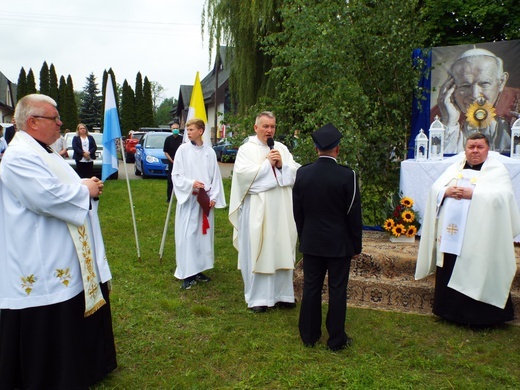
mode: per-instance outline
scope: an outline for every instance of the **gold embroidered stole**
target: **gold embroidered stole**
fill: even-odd
[[[89,231],[88,227],[90,223],[87,216],[84,224],[80,226],[76,226],[70,223],[66,223],[68,228],[76,249],[80,265],[84,290],[85,302],[85,317],[90,316],[106,303],[102,295],[99,276],[96,272],[95,265],[90,240],[88,233]],[[21,132],[10,142],[15,145],[22,143],[32,148],[45,162],[53,173],[63,182],[69,184],[78,182],[70,177],[70,172],[61,165],[62,156],[59,161],[53,154],[58,156],[56,152],[52,154],[47,152],[39,145],[29,142],[25,137],[29,135],[24,132]]]

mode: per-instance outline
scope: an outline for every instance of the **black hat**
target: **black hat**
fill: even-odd
[[[330,123],[312,133],[311,136],[317,148],[321,150],[328,150],[332,149],[338,145],[342,136],[338,129]]]

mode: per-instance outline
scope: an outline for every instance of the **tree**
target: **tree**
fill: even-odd
[[[155,127],[156,123],[154,117],[154,107],[153,103],[152,94],[151,84],[146,76],[143,85],[143,97],[142,118],[142,122],[146,126]]]
[[[119,115],[120,115],[119,104],[119,96],[118,89],[114,72],[111,67],[107,73],[106,69],[103,73],[102,86],[102,101],[101,108],[102,106],[101,123],[101,127],[104,128],[104,111],[106,95],[106,89],[108,74],[110,74],[112,78],[112,82],[113,92],[115,98],[116,108]]]
[[[171,112],[176,101],[172,96],[171,98],[167,98],[163,100],[157,109],[155,119],[156,117],[156,122],[160,125],[166,125],[170,123],[173,119]]]
[[[502,0],[498,2],[493,2],[481,0],[425,0],[420,13],[421,24],[427,29],[427,45],[432,46],[442,46],[464,44],[479,42],[489,42],[518,39],[520,38],[520,20],[512,10],[517,9],[517,0]]]
[[[17,101],[18,101],[27,94],[27,75],[24,68],[22,67],[19,74],[17,85]]]
[[[37,92],[36,87],[35,77],[33,72],[32,69],[31,67],[27,75],[26,94],[32,94]]]
[[[138,128],[146,126],[143,118],[145,114],[145,110],[143,100],[144,99],[143,94],[143,85],[142,76],[139,71],[136,76],[135,91],[135,113],[136,127]]]
[[[286,2],[279,0],[248,1],[236,0],[208,0],[203,16],[203,28],[208,26],[210,42],[210,55],[214,43],[219,46],[221,41],[225,41],[227,45],[233,52],[233,60],[230,78],[230,88],[234,102],[238,102],[238,109],[243,115],[250,106],[255,104],[260,98],[274,94],[273,86],[270,82],[268,73],[271,68],[271,56],[265,52],[262,39],[272,33],[279,32],[281,27],[278,9]]]
[[[57,103],[58,99],[58,80],[54,64],[51,64],[49,71],[49,96],[55,100]]]
[[[42,94],[49,95],[50,93],[50,80],[49,69],[48,65],[45,60],[40,71],[40,93]]]
[[[101,122],[100,120],[101,116],[101,99],[100,92],[97,85],[95,76],[92,72],[87,78],[87,81],[83,90],[80,112],[80,121],[85,124],[90,131],[95,127],[99,127]]]
[[[68,78],[69,82],[66,81],[64,76],[61,76],[60,79],[58,91],[58,107],[63,125],[62,126],[62,130],[65,131],[67,130],[74,131],[76,127],[79,122],[77,108],[75,101],[73,89],[71,76],[69,74]]]
[[[150,83],[151,85],[152,99],[154,110],[154,112],[156,112],[158,108],[158,103],[159,105],[162,100],[162,94],[164,90],[164,89],[161,84],[155,81],[151,81]]]
[[[127,135],[130,130],[137,130],[138,128],[135,117],[135,97],[134,92],[125,78],[122,89],[121,108],[120,114],[121,118],[121,130],[123,135]]]

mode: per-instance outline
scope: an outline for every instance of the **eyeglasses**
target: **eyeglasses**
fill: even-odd
[[[60,121],[61,121],[61,117],[59,116],[52,117],[46,116],[39,116],[33,115],[34,118],[40,118],[52,120],[56,122],[56,123]]]

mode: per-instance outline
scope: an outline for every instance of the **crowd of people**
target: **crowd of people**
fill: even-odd
[[[97,212],[99,198],[103,191],[103,183],[92,175],[92,161],[95,157],[96,145],[84,124],[79,124],[72,144],[78,172],[65,162],[66,148],[60,135],[61,120],[54,100],[44,95],[34,94],[21,98],[16,107],[17,134],[3,152],[0,167],[0,247],[10,246],[0,257],[0,341],[0,388],[88,388],[117,367],[110,305],[110,272]],[[309,348],[315,347],[322,335],[322,292],[325,277],[328,273],[329,303],[325,324],[328,334],[327,345],[333,352],[349,347],[353,342],[345,330],[350,262],[362,252],[362,218],[360,189],[356,172],[338,162],[342,133],[332,124],[327,124],[311,133],[318,159],[301,167],[285,145],[275,140],[276,116],[266,110],[257,115],[253,128],[255,133],[239,148],[233,170],[228,218],[233,228],[233,244],[238,253],[238,265],[243,279],[245,304],[252,313],[267,313],[271,308],[294,309],[296,305],[293,282],[297,246],[303,257],[304,284],[298,324],[301,341]],[[513,238],[520,233],[520,218],[508,171],[498,160],[489,155],[489,140],[483,133],[470,134],[465,141],[465,158],[448,168],[432,187],[424,220],[417,262],[416,279],[436,273],[433,313],[451,321],[468,325],[487,326],[515,319],[510,291],[516,268]],[[181,281],[181,289],[188,290],[198,283],[207,283],[212,280],[206,273],[214,267],[214,208],[226,208],[223,182],[214,150],[202,141],[205,122],[194,117],[186,122],[187,142],[182,144],[178,124],[171,125],[172,135],[165,140],[164,151],[171,165],[167,191],[167,202],[176,199],[175,230],[176,266],[174,276]],[[59,349],[52,344],[62,339]]]

